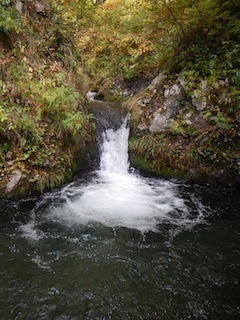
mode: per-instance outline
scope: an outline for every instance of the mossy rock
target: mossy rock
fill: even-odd
[[[160,168],[162,169],[157,168],[159,169],[154,168],[152,161],[148,160],[143,157],[131,154],[130,155],[130,159],[131,165],[142,173],[144,174],[151,175],[164,178],[166,179],[170,179],[174,178],[177,179],[182,180],[187,178],[187,174],[182,171],[178,170],[173,170],[169,168],[165,167]]]

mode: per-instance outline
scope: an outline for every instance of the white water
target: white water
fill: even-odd
[[[128,124],[129,116],[124,119],[122,126],[116,131],[112,129],[108,129],[103,134],[103,143],[101,152],[100,171],[102,173],[107,173],[112,174],[116,173],[120,175],[128,175],[129,164],[128,157],[128,146],[129,128]]]
[[[129,129],[127,125],[128,119],[127,117],[118,131],[108,130],[103,133],[103,141],[100,168],[90,182],[75,186],[71,184],[61,191],[57,196],[64,200],[64,204],[54,206],[51,210],[49,217],[52,220],[62,222],[69,225],[78,224],[99,223],[109,227],[124,227],[136,229],[142,232],[153,231],[157,231],[160,223],[169,223],[180,226],[189,227],[203,221],[203,209],[200,203],[193,198],[194,208],[189,209],[188,204],[178,193],[178,185],[172,182],[161,180],[145,178],[129,172],[128,149],[128,143]]]

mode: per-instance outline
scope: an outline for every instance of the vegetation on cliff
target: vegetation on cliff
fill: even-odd
[[[0,0],[0,190],[0,194],[11,193],[12,187],[17,184],[19,194],[37,189],[41,191],[58,186],[72,176],[77,161],[84,156],[86,143],[90,141],[94,127],[84,96],[88,88],[97,90],[106,99],[125,99],[126,105],[132,113],[132,138],[130,142],[130,150],[133,161],[151,172],[173,176],[195,178],[210,176],[215,169],[213,177],[226,176],[226,180],[239,179],[240,69],[240,6],[239,1],[211,0],[110,0],[104,1],[62,0],[20,1]],[[169,116],[171,107],[167,107],[167,94],[175,84],[182,93],[174,98],[175,111]],[[151,130],[153,121],[167,119],[168,127],[164,123],[165,131]],[[148,86],[159,73],[165,74],[156,85]]]
[[[54,2],[20,1],[13,2],[1,0],[0,13],[0,118],[0,195],[25,195],[30,193],[60,186],[71,177],[76,168],[76,162],[81,161],[85,151],[85,145],[91,138],[94,128],[86,103],[82,96],[85,90],[85,81],[81,66],[81,60],[74,46],[74,42],[70,32],[66,30],[67,26],[62,16],[54,5]]]
[[[80,28],[76,34],[78,46],[83,54],[86,69],[96,82],[101,81],[101,85],[111,79],[122,82],[132,82],[144,78],[154,78],[162,69],[167,70],[171,73],[176,73],[185,70],[197,81],[199,77],[211,77],[213,82],[215,78],[230,77],[233,84],[239,83],[239,47],[240,35],[239,13],[240,9],[238,1],[208,0],[200,0],[196,1],[188,0],[175,1],[155,0],[151,1],[145,0],[109,0],[91,11],[91,18],[88,22],[88,27]]]
[[[239,182],[239,156],[240,92],[240,15],[240,4],[236,1],[212,0],[190,0],[172,1],[155,0],[151,1],[109,0],[94,10],[89,28],[77,37],[77,44],[83,55],[86,69],[93,80],[93,84],[108,100],[111,95],[114,99],[119,96],[125,98],[135,95],[126,101],[126,105],[132,113],[132,138],[130,142],[131,158],[135,165],[146,168],[151,172],[205,181]],[[174,105],[178,110],[168,118],[171,108],[164,95],[175,84],[183,94],[175,98]],[[170,122],[168,128],[151,131],[151,126],[157,115]],[[161,72],[165,75],[156,86],[148,86],[152,79]]]

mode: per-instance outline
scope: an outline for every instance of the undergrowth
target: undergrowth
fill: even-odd
[[[37,13],[33,1],[24,1],[23,13],[19,13],[10,1],[1,1],[0,14],[1,19],[0,28],[0,77],[0,188],[3,195],[5,186],[11,176],[18,171],[22,172],[17,193],[24,194],[37,190],[41,191],[58,187],[71,178],[76,168],[75,162],[84,159],[86,142],[91,141],[94,134],[94,125],[84,98],[86,81],[82,71],[82,66],[78,59],[79,55],[70,39],[64,31],[65,25],[49,1],[46,6],[46,16]]]

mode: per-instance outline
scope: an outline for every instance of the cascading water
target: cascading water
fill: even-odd
[[[58,191],[45,194],[42,200],[26,199],[0,206],[0,213],[5,212],[2,221],[0,216],[0,319],[84,319],[147,319],[175,320],[184,319],[212,319],[225,320],[240,319],[239,300],[239,249],[240,245],[239,190],[225,192],[221,189],[167,181],[159,179],[147,178],[134,174],[129,166],[127,148],[129,131],[127,117],[118,131],[105,127],[101,144],[100,169],[88,174],[85,179],[77,180]]]
[[[101,151],[100,168],[95,174],[91,181],[80,185],[81,186],[69,185],[58,194],[65,203],[53,206],[49,215],[49,218],[67,223],[74,224],[100,223],[109,227],[124,227],[136,229],[142,232],[158,230],[158,224],[163,223],[170,223],[175,225],[188,227],[203,221],[203,209],[200,204],[195,202],[193,210],[190,210],[185,201],[178,193],[177,184],[168,181],[144,178],[129,172],[128,149],[129,126],[128,125],[129,116],[126,116],[121,126],[118,130],[109,129],[103,132],[103,141]]]
[[[124,120],[120,128],[116,131],[109,129],[103,132],[103,141],[101,153],[100,168],[101,171],[111,173],[118,173],[124,175],[128,173],[129,166],[128,155],[128,147],[129,127],[128,125],[129,115],[127,115]]]

